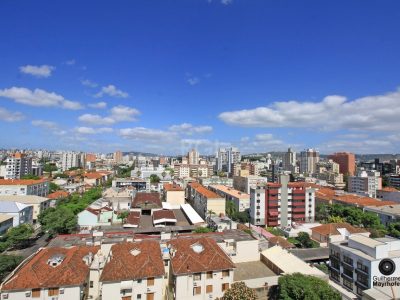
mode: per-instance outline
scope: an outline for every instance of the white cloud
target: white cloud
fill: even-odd
[[[353,141],[343,140],[329,141],[318,146],[317,148],[323,153],[330,153],[340,151],[349,151],[355,153],[389,153],[398,149],[392,142],[386,139],[382,138],[381,139],[365,140],[361,140]]]
[[[52,75],[52,71],[56,68],[54,66],[46,65],[37,66],[31,65],[25,65],[27,66],[22,66],[19,68],[22,73],[31,75],[37,77],[42,78],[46,78],[51,76]]]
[[[109,133],[113,132],[113,129],[108,127],[97,128],[87,127],[78,127],[74,129],[76,130],[75,131],[80,134],[88,134],[88,135],[105,133]]]
[[[137,109],[121,105],[119,105],[114,107],[110,110],[111,114],[110,117],[116,121],[114,122],[131,121],[137,121],[136,117],[140,115],[140,113]]]
[[[188,135],[206,133],[210,132],[214,129],[210,126],[195,126],[189,123],[184,123],[177,125],[173,125],[169,127],[169,130],[176,132],[177,132]]]
[[[191,77],[187,79],[188,84],[192,86],[196,85],[196,84],[200,83],[200,79],[196,77]]]
[[[60,128],[57,123],[51,121],[39,120],[34,120],[30,123],[34,126],[42,128],[50,131],[52,134],[60,136],[66,135],[67,131],[65,130],[60,129]]]
[[[98,98],[101,97],[102,97],[105,95],[111,96],[113,97],[126,98],[130,95],[128,93],[116,88],[117,87],[113,85],[109,85],[107,86],[103,86],[99,92],[94,96]]]
[[[53,92],[48,92],[44,90],[40,89],[31,90],[26,88],[20,87],[12,87],[12,88],[0,90],[0,97],[3,97],[11,99],[18,103],[24,104],[32,106],[45,107],[59,107],[67,109],[75,110],[83,108],[83,107],[79,102],[67,100],[64,97]]]
[[[393,131],[400,129],[400,90],[382,95],[370,96],[364,97],[349,101],[344,96],[328,96],[319,102],[309,102],[289,101],[275,102],[269,106],[251,109],[227,112],[223,112],[218,116],[221,120],[230,125],[234,125],[246,127],[283,127],[296,128],[300,127],[324,130],[340,130],[338,129],[359,130]]]
[[[65,61],[66,66],[67,65],[71,65],[69,66],[74,65],[76,64],[76,60],[74,59],[69,60]]]
[[[119,135],[124,138],[129,139],[136,140],[151,141],[159,143],[160,142],[175,142],[178,137],[177,134],[172,132],[159,130],[157,129],[153,129],[141,127],[135,127],[133,128],[128,128],[120,129],[119,131]]]
[[[130,121],[137,121],[137,116],[141,115],[137,109],[125,106],[120,105],[112,107],[108,116],[103,117],[99,115],[95,114],[87,114],[81,115],[78,119],[82,122],[89,124],[96,125],[111,125],[119,122]]]
[[[98,85],[97,83],[88,79],[82,79],[81,82],[82,85],[93,88],[97,87]]]
[[[109,117],[103,117],[99,115],[93,114],[84,114],[78,117],[79,121],[90,124],[95,125],[110,125],[116,123],[114,122],[116,121]]]
[[[232,4],[233,0],[221,0],[221,3],[225,5],[229,5]]]
[[[102,101],[103,102],[100,102],[88,104],[89,107],[99,109],[103,109],[107,107],[107,103]]]
[[[19,121],[23,119],[24,119],[24,115],[22,113],[18,112],[12,112],[4,108],[0,107],[0,121],[13,122]]]

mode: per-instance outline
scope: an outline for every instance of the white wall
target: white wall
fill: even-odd
[[[31,288],[29,290],[13,292],[9,292],[8,295],[8,300],[28,300],[32,299],[35,300],[51,300],[55,297],[53,296],[48,296],[48,289],[42,289],[40,295],[40,297],[38,298],[27,297],[26,294],[27,292],[31,292]],[[62,288],[61,286],[60,290],[64,288],[64,293],[58,295],[58,300],[80,300],[81,298],[81,287],[77,286],[72,286],[74,287],[68,287]],[[2,293],[2,299],[4,299],[4,294],[8,294],[6,293]]]
[[[126,293],[125,296],[133,295],[132,299],[137,299],[137,295],[140,294],[142,295],[142,299],[145,300],[146,298],[146,293],[154,293],[154,300],[162,300],[164,296],[164,281],[163,277],[157,277],[154,281],[154,286],[147,286],[147,281],[148,280],[144,279],[140,282],[136,280],[131,280],[130,283],[132,289],[132,293]],[[121,291],[121,282],[102,282],[102,299],[106,300],[110,299],[121,299],[122,296]]]

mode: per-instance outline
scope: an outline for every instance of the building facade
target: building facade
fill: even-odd
[[[379,172],[375,171],[368,171],[360,169],[355,176],[348,176],[348,191],[351,193],[356,193],[366,195],[375,198],[377,195],[377,190],[382,189],[382,179]]]
[[[16,180],[4,180],[0,179],[0,196],[3,195],[34,195],[42,197],[46,197],[49,192],[49,182],[43,179],[37,180],[24,179]]]
[[[339,164],[340,169],[340,173],[347,175],[352,176],[355,174],[355,169],[356,165],[355,160],[355,156],[353,153],[345,152],[337,152],[327,157],[330,159]]]
[[[5,179],[21,179],[21,177],[32,174],[32,158],[27,156],[26,154],[20,153],[18,152],[6,159],[6,168]]]
[[[217,155],[217,170],[229,173],[233,172],[232,171],[232,164],[239,163],[241,160],[241,155],[239,149],[234,147],[229,147],[231,148],[220,148]]]
[[[315,173],[316,169],[316,165],[319,161],[319,152],[316,150],[312,149],[308,149],[306,150],[301,152],[300,155],[300,172],[303,173],[310,174]]]

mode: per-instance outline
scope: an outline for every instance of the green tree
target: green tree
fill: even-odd
[[[20,178],[23,179],[34,180],[38,180],[41,178],[35,175],[29,174],[30,175],[25,175]]]
[[[338,216],[330,216],[328,219],[328,223],[344,223],[345,221],[346,220],[342,217]]]
[[[302,248],[314,248],[318,247],[318,244],[311,239],[308,233],[304,232],[300,232],[297,237],[296,240],[301,244]]]
[[[117,218],[122,220],[122,223],[125,223],[125,221],[129,214],[129,211],[123,211],[119,213],[117,217]]]
[[[150,183],[155,184],[160,182],[160,180],[159,176],[155,174],[151,174],[150,177]]]
[[[236,210],[232,216],[232,219],[241,223],[248,223],[250,219],[248,211],[240,212],[236,212]]]
[[[67,234],[71,233],[76,229],[77,225],[77,217],[74,212],[67,208],[68,207],[61,207],[53,208],[49,208],[39,215],[39,221],[42,226],[43,230],[47,231],[51,236],[58,234]]]
[[[236,213],[236,209],[234,204],[233,201],[226,200],[226,214],[231,217],[232,216]]]
[[[400,222],[393,222],[395,223],[390,223],[388,226],[388,234],[393,237],[398,238],[400,238]]]
[[[141,171],[139,169],[136,173],[137,177],[140,177],[141,175]]]
[[[164,180],[167,174],[164,170],[161,174],[161,175]]]
[[[22,224],[20,225],[12,228],[8,230],[5,237],[7,241],[11,247],[18,247],[22,245],[27,244],[26,243],[32,235],[34,231],[32,226],[28,224]]]
[[[206,227],[199,227],[195,229],[194,232],[197,233],[204,233],[213,232],[213,229]]]
[[[258,299],[254,290],[246,286],[247,285],[243,282],[234,282],[228,290],[226,290],[224,294],[221,298],[216,298],[219,300],[256,300]]]
[[[50,182],[49,187],[49,193],[52,193],[58,190],[60,190],[60,187],[56,184],[54,182]]]
[[[316,277],[304,275],[299,273],[293,273],[295,274],[285,275],[281,276],[278,280],[278,299],[285,300],[320,300],[340,300],[342,295],[329,286],[329,284],[325,281]]]
[[[55,164],[47,163],[46,163],[43,168],[44,173],[45,172],[49,172],[50,173],[58,170],[57,169],[57,168]]]
[[[0,255],[0,282],[23,261],[23,257],[19,256],[9,255]]]

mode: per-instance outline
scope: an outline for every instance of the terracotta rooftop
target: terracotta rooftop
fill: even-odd
[[[176,217],[173,211],[171,210],[158,210],[153,212],[153,218],[154,220],[167,219],[176,219]]]
[[[183,191],[183,190],[180,186],[176,184],[171,184],[167,183],[163,185],[164,190],[169,191]]]
[[[284,238],[280,236],[276,236],[268,239],[269,243],[273,244],[274,245],[278,245],[285,249],[295,248],[296,246],[288,241]]]
[[[196,238],[182,238],[171,240],[168,244],[171,248],[172,253],[176,253],[171,256],[171,261],[172,271],[174,275],[187,274],[210,271],[223,270],[235,268],[234,264],[224,251],[219,247],[214,239],[206,237]]]
[[[48,194],[47,198],[52,199],[56,199],[68,197],[68,192],[61,190],[57,190],[59,191],[56,191],[52,193]]]
[[[190,187],[194,189],[194,190],[202,195],[207,198],[221,198],[219,195],[212,191],[211,191],[199,183],[197,182],[192,182],[188,184]]]
[[[86,210],[97,216],[98,215],[102,214],[101,213],[101,212],[106,211],[112,211],[112,209],[108,207],[104,207],[97,209],[92,208],[88,207],[87,209],[86,207]]]
[[[111,249],[111,259],[105,266],[99,281],[105,282],[108,281],[114,281],[133,280],[146,278],[163,276],[165,272],[159,242],[154,240],[144,240],[140,242],[126,242],[113,245]]]
[[[159,192],[149,192],[151,193],[143,192],[137,192],[131,206],[132,207],[148,208],[150,209],[153,208],[160,208],[163,206],[162,205]]]
[[[104,174],[96,172],[88,172],[90,173],[85,173],[84,177],[90,179],[100,179],[105,176]]]
[[[0,179],[0,185],[28,185],[39,184],[44,183],[49,181],[45,179],[37,179],[39,180],[31,179],[10,179],[8,180],[4,179]]]
[[[24,265],[10,278],[3,284],[2,291],[19,290],[29,290],[37,288],[73,286],[81,285],[85,283],[87,279],[89,271],[88,265],[84,262],[83,258],[90,253],[95,254],[99,251],[99,246],[78,246],[80,247],[62,248],[45,248],[41,250],[29,261]],[[61,263],[57,266],[51,266],[48,261],[53,258],[61,258]]]
[[[126,219],[126,223],[129,224],[135,225],[139,226],[140,222],[140,217],[141,215],[139,211],[131,211]]]
[[[218,190],[233,197],[240,199],[249,199],[250,197],[250,195],[241,191],[235,189],[224,185],[211,185],[213,188]]]
[[[321,199],[319,200],[331,201],[335,195],[336,193],[336,191],[332,189],[328,188],[320,188],[320,189],[316,191],[316,198]]]
[[[345,204],[353,205],[361,207],[368,206],[380,206],[398,204],[398,203],[391,201],[381,201],[373,198],[360,196],[351,194],[344,194],[346,195],[334,196],[333,199],[335,202],[339,202]]]
[[[337,230],[340,228],[345,228],[350,234],[356,233],[369,232],[363,228],[357,228],[347,223],[328,223],[330,224],[325,224],[315,227],[311,228],[311,232],[315,232],[321,235],[340,235],[340,232]]]

